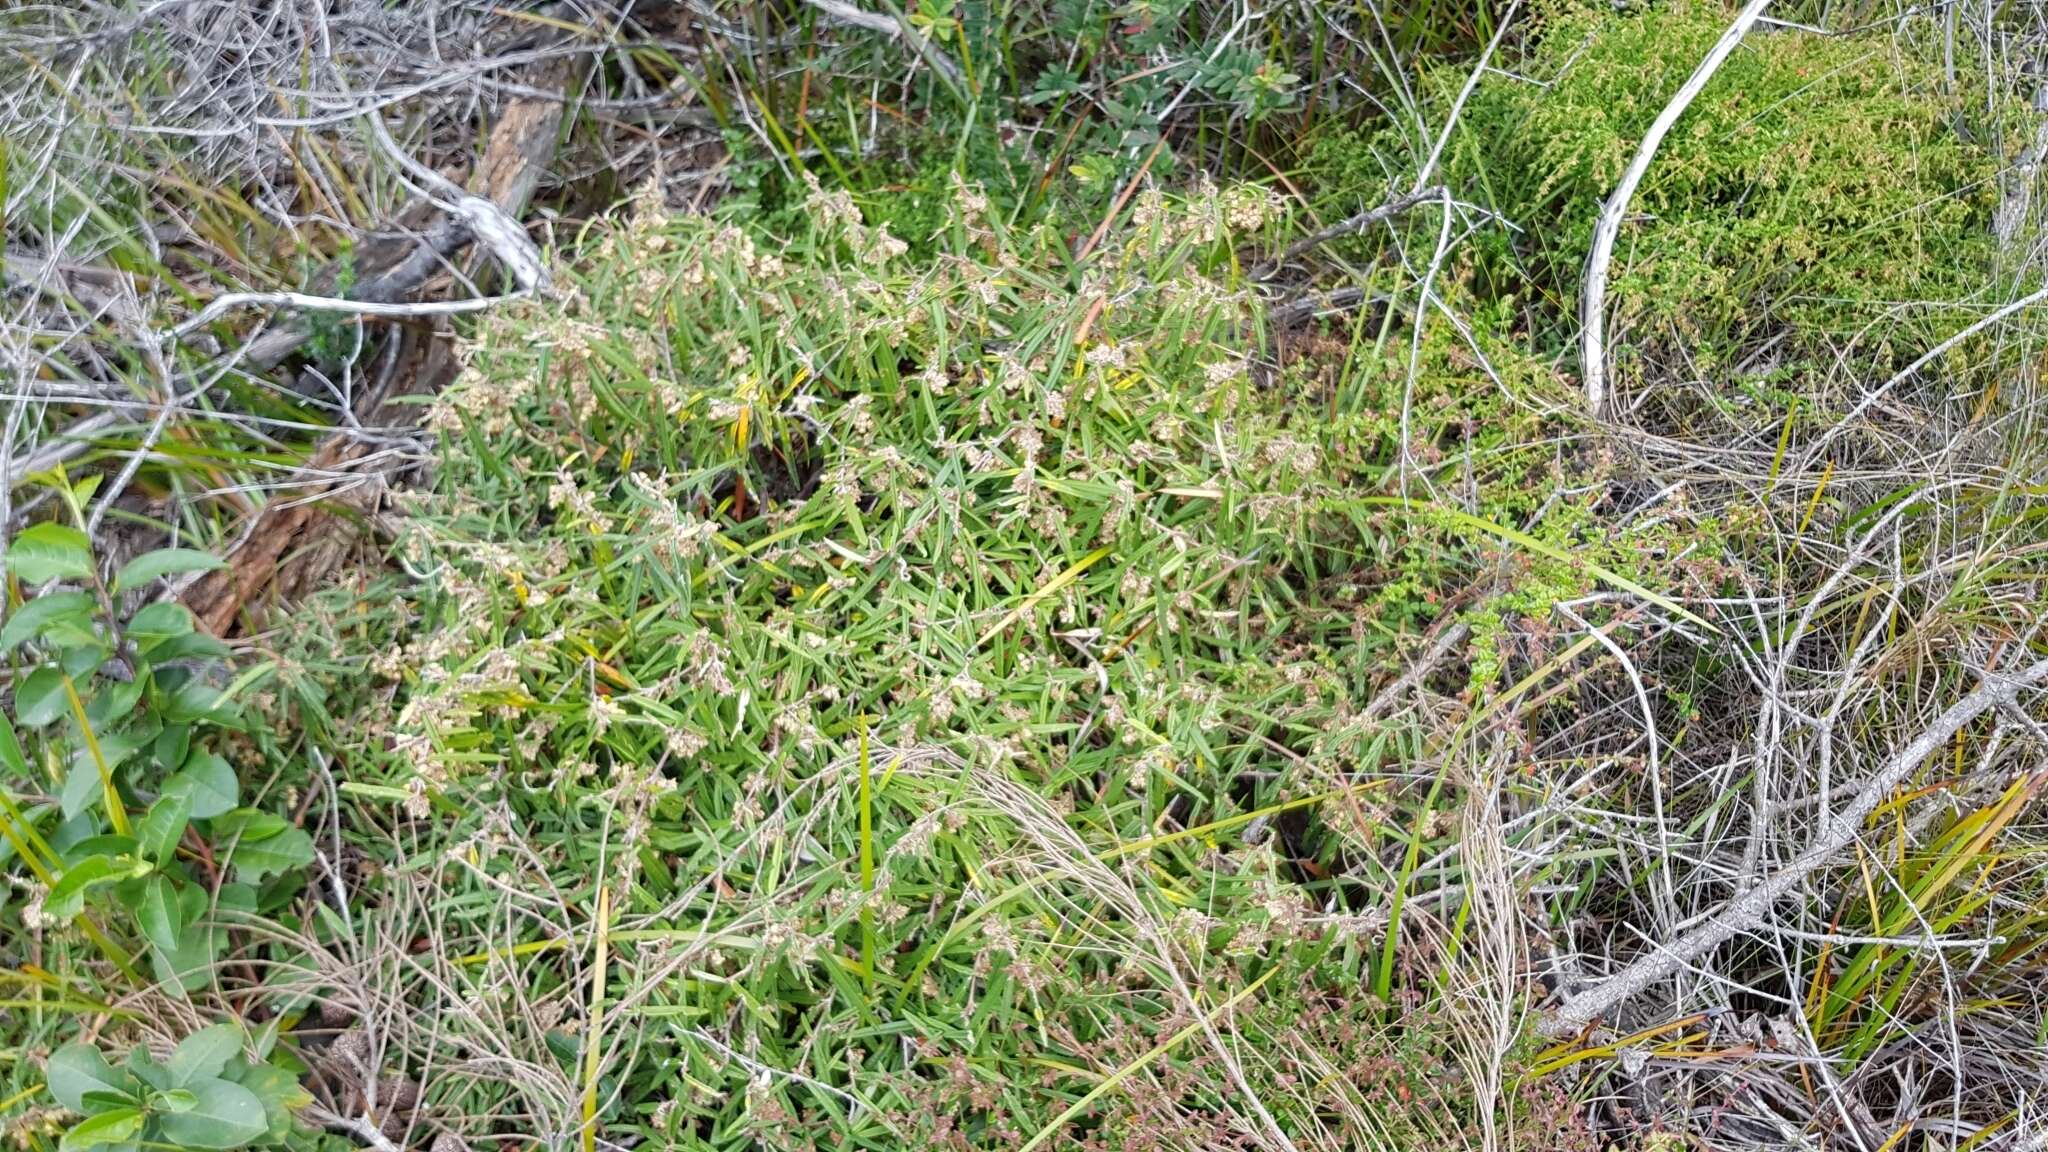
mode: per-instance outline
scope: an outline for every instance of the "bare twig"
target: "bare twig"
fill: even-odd
[[[810,5],[837,22],[863,28],[905,43],[922,59],[943,77],[946,83],[958,93],[965,80],[958,66],[904,17],[869,12],[843,0],[806,0]]]
[[[1336,238],[1361,233],[1375,224],[1403,213],[1425,202],[1446,199],[1450,193],[1443,185],[1431,185],[1411,192],[1373,208],[1363,211],[1297,241],[1286,249],[1273,261],[1259,265],[1251,270],[1250,277],[1259,280],[1269,279],[1283,266],[1318,246]]]
[[[199,313],[174,327],[167,335],[167,340],[178,339],[238,308],[253,306],[289,307],[377,317],[404,318],[458,314],[483,310],[528,295],[527,290],[522,289],[502,296],[410,303],[383,303],[313,295],[287,291],[226,293],[209,302]]]
[[[1608,271],[1617,234],[1635,189],[1647,173],[1661,142],[1768,6],[1771,0],[1749,0],[1701,63],[1662,110],[1645,135],[1628,169],[1602,208],[1586,267],[1582,307],[1582,359],[1587,407],[1595,418],[1603,414],[1608,399],[1605,361],[1604,302]]]
[[[1995,310],[1935,345],[1862,398],[1842,420],[1838,421],[1803,454],[1803,461],[1812,462],[1841,433],[1894,389],[1967,339],[2015,314],[2048,300],[2048,285]]]
[[[386,1137],[376,1123],[367,1115],[359,1118],[342,1115],[315,1104],[303,1110],[306,1118],[326,1129],[348,1135],[375,1152],[406,1152],[402,1146]]]
[[[1687,935],[1645,956],[1591,988],[1568,998],[1545,1027],[1552,1035],[1571,1035],[1733,937],[1762,927],[1775,904],[1854,841],[1871,813],[1931,754],[1977,716],[1994,707],[2013,705],[2020,690],[2048,679],[2048,660],[2042,660],[2009,677],[1987,672],[1984,685],[1947,710],[1886,763],[1839,811],[1826,819],[1808,848],[1772,877],[1722,905]]]
[[[366,118],[377,144],[412,177],[426,185],[425,194],[436,198],[436,203],[464,222],[472,236],[491,251],[522,291],[546,290],[549,278],[540,252],[517,220],[492,198],[468,193],[438,172],[422,164],[402,150],[391,137],[380,116],[372,114]],[[524,188],[506,197],[507,201],[523,205],[532,188]]]
[[[1391,304],[1392,298],[1385,294],[1373,293],[1358,287],[1345,287],[1326,292],[1310,292],[1273,305],[1266,313],[1267,327],[1272,330],[1282,330],[1317,316],[1345,311],[1368,304]]]

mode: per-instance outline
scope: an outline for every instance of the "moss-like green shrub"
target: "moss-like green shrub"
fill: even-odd
[[[1805,364],[1793,372],[1824,371],[1841,352],[1875,371],[1908,359],[1970,318],[1950,305],[1984,289],[1996,195],[1996,158],[1963,123],[1964,97],[1946,92],[1939,61],[1905,30],[1830,37],[1786,28],[1759,28],[1732,55],[1664,141],[1632,204],[1615,249],[1609,303],[1621,373],[1639,374],[1652,364],[1711,379],[1735,366]],[[1722,5],[1683,1],[1647,11],[1617,12],[1609,5],[1551,4],[1534,17],[1522,58],[1483,78],[1464,108],[1442,169],[1457,194],[1495,209],[1515,226],[1481,233],[1478,289],[1535,303],[1537,327],[1562,345],[1576,329],[1582,275],[1600,205],[1626,170],[1645,131],[1728,25]],[[1333,213],[1372,201],[1417,142],[1384,133],[1370,143],[1334,135],[1311,149],[1309,167]],[[1470,66],[1441,67],[1427,84],[1436,107],[1447,112]]]

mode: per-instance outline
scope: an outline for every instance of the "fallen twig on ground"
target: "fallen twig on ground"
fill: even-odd
[[[1333,239],[1360,233],[1375,224],[1401,214],[1425,202],[1447,199],[1450,191],[1444,185],[1430,185],[1354,215],[1336,224],[1322,229],[1293,243],[1271,262],[1255,266],[1248,275],[1255,280],[1270,279],[1280,268],[1309,251]]]
[[[1774,905],[1856,839],[1869,815],[1914,772],[1925,759],[1980,714],[1994,707],[2012,705],[2020,690],[2048,679],[2048,660],[2042,660],[2011,676],[1987,672],[1983,686],[1952,706],[1894,756],[1838,812],[1826,818],[1809,847],[1775,875],[1726,902],[1686,935],[1643,957],[1589,989],[1569,997],[1544,1026],[1552,1035],[1571,1035],[1733,937],[1763,926]]]
[[[277,580],[280,566],[299,542],[312,538],[318,526],[328,521],[331,515],[312,498],[300,498],[267,506],[229,557],[229,566],[211,573],[187,590],[183,600],[205,628],[219,636],[230,631],[244,606]],[[513,101],[493,129],[479,170],[483,190],[505,219],[516,220],[554,152],[564,113],[563,98],[575,73],[571,67],[555,64],[551,89],[544,96]],[[302,471],[316,477],[344,471],[367,454],[368,446],[351,432],[338,432],[323,442]],[[444,258],[436,254],[442,242],[457,250],[473,236],[479,213],[463,213],[437,239],[424,245],[400,265],[420,280]],[[434,389],[446,359],[444,348],[427,348],[413,371],[419,387]],[[335,494],[348,482],[325,480],[307,487],[313,496]],[[302,333],[263,351],[280,359],[305,339]],[[370,397],[369,423],[379,422],[378,410],[389,397]],[[472,310],[503,297],[484,302],[462,301],[472,308],[439,311]],[[429,311],[417,305],[406,305],[406,315]],[[403,286],[395,282],[380,285],[380,290],[397,290]]]

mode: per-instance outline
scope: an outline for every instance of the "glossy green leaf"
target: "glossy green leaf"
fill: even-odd
[[[13,612],[0,627],[0,653],[5,653],[25,641],[38,638],[67,621],[76,626],[89,625],[94,603],[90,594],[82,591],[67,591],[43,595],[27,602]]]
[[[15,690],[15,714],[20,723],[31,728],[43,728],[70,710],[62,672],[57,667],[45,666],[34,669],[18,683]]]
[[[230,1149],[251,1142],[264,1134],[269,1126],[261,1101],[245,1087],[219,1079],[200,1079],[184,1086],[197,1100],[189,1111],[163,1115],[158,1121],[166,1142],[189,1148]]]
[[[59,1142],[60,1152],[73,1152],[128,1141],[138,1133],[144,1121],[144,1114],[140,1109],[130,1106],[110,1109],[79,1122],[64,1133]]]
[[[84,533],[73,527],[47,522],[33,525],[17,534],[8,546],[4,559],[5,568],[29,584],[39,584],[52,579],[86,580],[92,575],[92,562],[89,542]]]
[[[174,1087],[188,1088],[195,1082],[218,1078],[229,1060],[242,1054],[243,1032],[237,1025],[224,1023],[213,1025],[190,1034],[180,1041],[166,1062]]]
[[[85,1097],[88,1092],[103,1092],[127,1095],[135,1091],[131,1078],[110,1066],[98,1049],[88,1044],[70,1043],[59,1048],[48,1057],[45,1069],[46,1082],[52,1096],[61,1104],[72,1111],[87,1114],[98,1110],[87,1107]]]
[[[161,576],[198,571],[207,571],[225,567],[224,561],[206,552],[181,548],[167,548],[144,553],[125,564],[116,576],[114,586],[117,591],[131,591]]]

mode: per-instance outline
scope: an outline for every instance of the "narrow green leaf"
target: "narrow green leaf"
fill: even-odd
[[[131,591],[161,576],[188,572],[213,570],[225,567],[224,561],[206,552],[181,548],[167,548],[147,552],[134,558],[121,568],[115,579],[114,588],[118,591]]]
[[[91,889],[118,882],[137,874],[136,867],[148,868],[126,859],[103,855],[89,856],[64,870],[45,899],[45,914],[60,922],[69,920],[81,912],[86,894]]]
[[[104,792],[97,765],[89,755],[74,757],[68,769],[60,798],[60,806],[65,819],[69,820],[90,808],[102,799]]]
[[[26,775],[28,771],[27,763],[16,733],[3,711],[0,711],[0,768],[4,768],[16,778]]]

